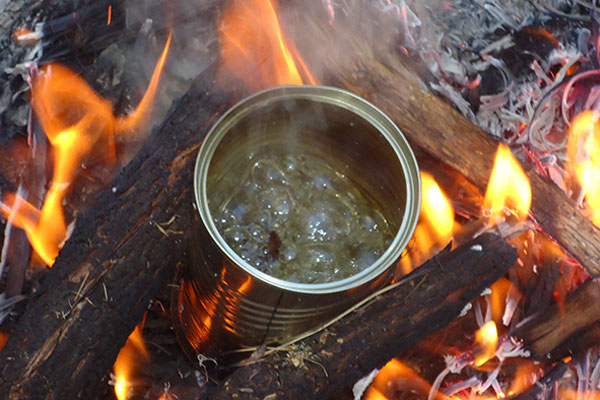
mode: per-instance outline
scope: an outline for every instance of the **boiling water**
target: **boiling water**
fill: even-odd
[[[231,176],[224,180],[237,183],[221,185],[209,202],[216,200],[217,204],[210,204],[216,226],[230,247],[248,263],[263,272],[280,279],[292,282],[319,283],[334,281],[354,275],[375,262],[390,244],[394,236],[379,207],[349,179],[315,156],[294,154],[282,156],[267,153],[260,155],[251,155],[249,167],[242,174],[238,168],[229,168]]]

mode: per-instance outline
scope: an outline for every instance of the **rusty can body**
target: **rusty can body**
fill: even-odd
[[[284,86],[269,89],[246,98],[227,112],[209,132],[199,152],[195,172],[196,220],[192,222],[191,261],[180,280],[180,288],[176,299],[175,328],[187,354],[215,355],[241,347],[286,341],[327,321],[389,282],[394,269],[416,226],[420,204],[420,183],[418,166],[406,139],[390,119],[368,102],[344,90],[320,86]],[[396,232],[391,244],[379,259],[359,273],[337,281],[315,284],[288,282],[263,273],[246,262],[229,247],[215,226],[209,205],[212,187],[223,183],[219,171],[240,166],[236,163],[262,146],[269,146],[277,152],[307,152],[332,162],[342,173],[359,182],[378,203],[385,217]]]

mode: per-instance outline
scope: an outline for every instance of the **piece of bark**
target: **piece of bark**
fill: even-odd
[[[527,319],[512,332],[511,336],[523,341],[525,348],[531,352],[533,357],[538,360],[558,360],[582,348],[581,345],[590,342],[585,338],[589,336],[592,340],[598,337],[597,327],[600,322],[600,282],[590,279],[568,296],[562,306],[554,305]]]
[[[209,399],[263,399],[268,398],[289,399],[328,398],[335,395],[368,374],[375,368],[380,368],[392,357],[399,354],[420,339],[445,326],[460,314],[465,305],[480,295],[482,291],[506,273],[517,257],[516,250],[495,235],[485,234],[451,252],[447,250],[427,262],[404,278],[398,287],[377,297],[366,305],[333,324],[324,330],[309,337],[280,353],[273,353],[255,363],[238,369],[210,395]]]
[[[30,303],[0,354],[0,399],[88,399],[94,393],[113,364],[120,349],[156,294],[169,282],[177,264],[184,262],[188,243],[190,214],[193,210],[193,166],[200,143],[209,126],[230,104],[230,97],[213,89],[214,71],[206,71],[187,94],[173,106],[172,111],[134,159],[116,179],[108,190],[97,197],[97,206],[79,218],[74,232],[62,250],[40,291]]]

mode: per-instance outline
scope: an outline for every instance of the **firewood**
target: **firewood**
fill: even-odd
[[[82,216],[39,291],[30,302],[0,354],[0,399],[89,399],[97,389],[114,362],[119,351],[157,293],[170,282],[177,265],[185,262],[190,230],[189,222],[193,208],[193,168],[196,154],[203,136],[216,117],[230,105],[231,97],[212,90],[214,70],[207,70],[184,97],[176,103],[162,125],[154,133],[134,159],[115,180],[109,189],[96,198],[97,206]]]
[[[600,319],[600,283],[590,279],[568,296],[562,305],[554,305],[537,313],[531,318],[527,319],[510,334],[523,342],[525,348],[531,352],[533,357],[538,360],[557,360],[597,344],[600,337],[599,333]]]
[[[441,99],[421,87],[398,60],[390,56],[388,60],[367,59],[361,67],[361,79],[356,79],[356,74],[344,73],[337,75],[341,81],[342,86],[368,99],[388,114],[400,128],[413,146],[418,147],[436,159],[455,169],[469,179],[475,186],[484,191],[490,177],[498,142],[487,133],[477,127]],[[533,165],[525,165],[524,169],[530,182],[532,193],[531,216],[544,232],[553,238],[571,255],[595,275],[600,274],[600,231],[576,206],[558,186],[538,174]]]
[[[376,297],[361,308],[334,323],[323,330],[290,346],[282,346],[278,352],[274,352],[251,364],[238,369],[210,395],[209,399],[249,399],[280,398],[290,399],[329,398],[337,394],[408,348],[420,339],[443,327],[459,315],[467,303],[480,295],[482,291],[506,273],[517,257],[515,250],[495,235],[486,234],[452,251],[445,250],[402,279],[397,287]]]

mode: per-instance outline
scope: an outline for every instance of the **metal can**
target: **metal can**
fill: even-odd
[[[345,90],[321,86],[281,86],[259,92],[241,101],[222,116],[207,135],[198,154],[194,183],[197,211],[190,248],[191,260],[179,279],[180,286],[174,302],[174,325],[185,352],[192,357],[201,354],[214,356],[243,347],[286,341],[325,322],[390,282],[395,267],[414,231],[419,216],[420,200],[420,174],[415,157],[404,135],[387,116],[367,101]],[[272,146],[278,151],[299,151],[310,152],[331,162],[347,176],[360,182],[381,208],[385,217],[396,233],[387,250],[369,267],[350,277],[332,282],[312,284],[291,282],[275,278],[251,266],[229,247],[216,227],[209,206],[212,186],[220,184],[220,170],[236,167],[236,162],[262,146]]]

